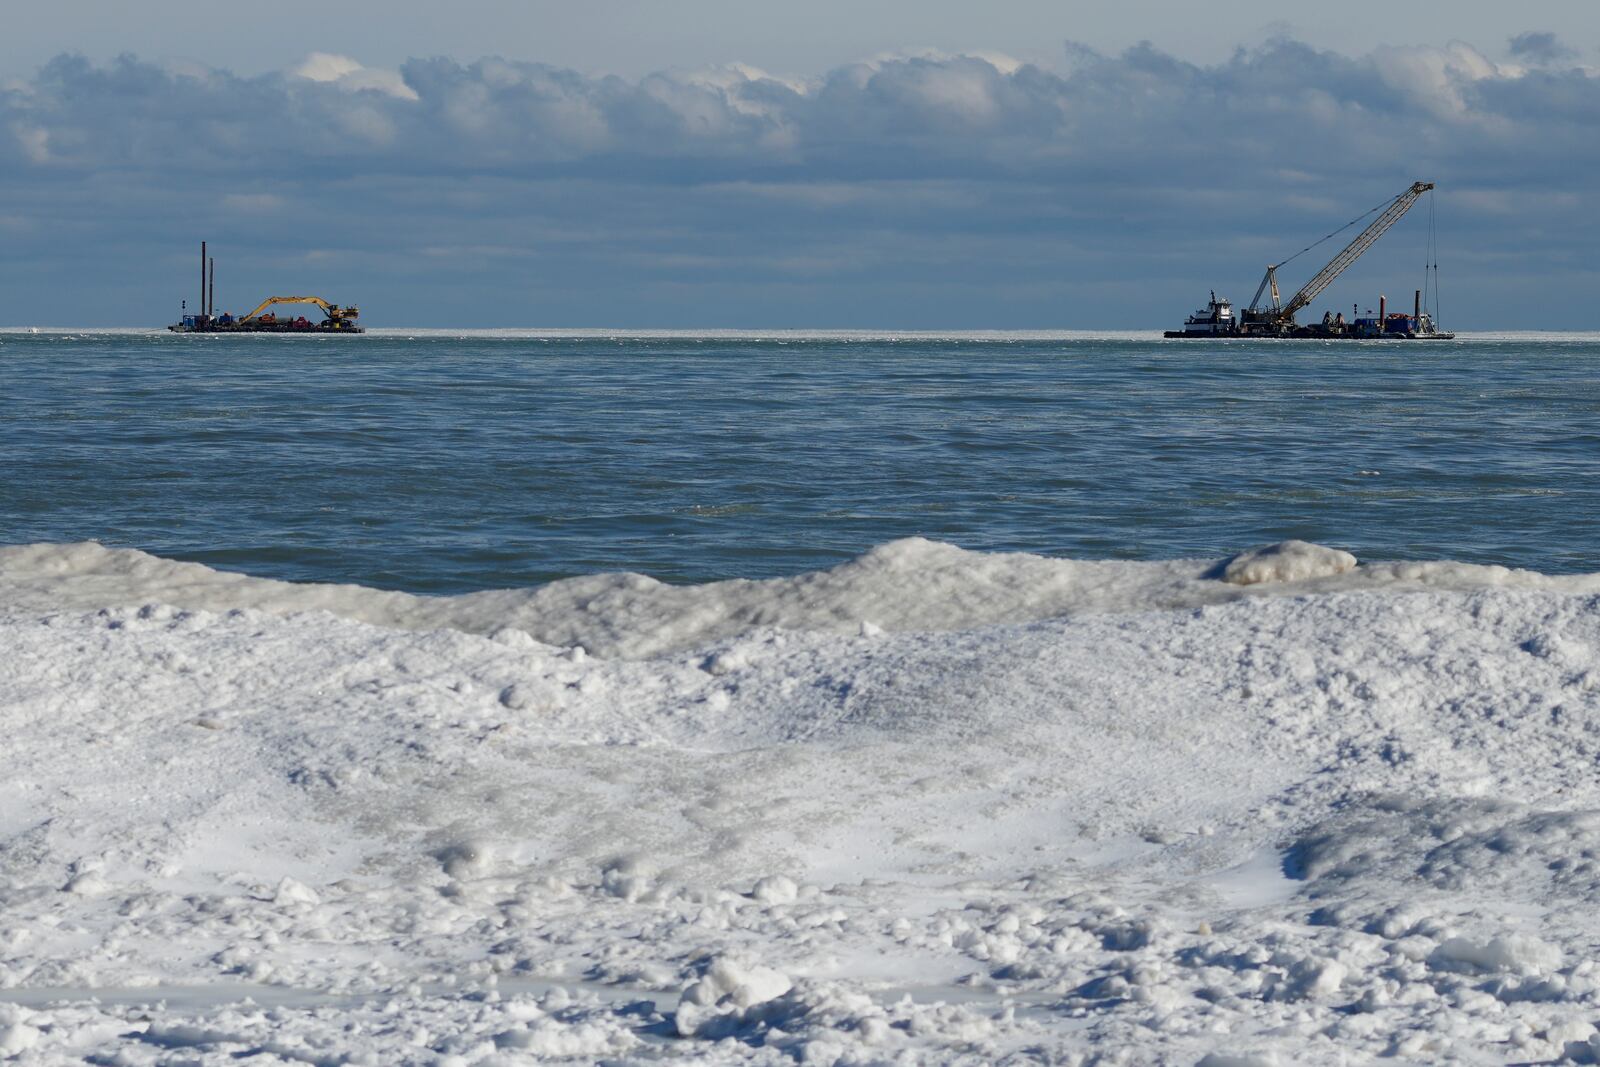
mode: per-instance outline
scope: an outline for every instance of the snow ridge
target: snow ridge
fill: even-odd
[[[1067,560],[1019,553],[980,553],[914,537],[888,543],[836,568],[786,578],[672,586],[635,573],[599,574],[550,583],[533,589],[495,590],[450,597],[427,597],[347,585],[305,584],[258,578],[89,542],[0,547],[0,607],[29,612],[166,604],[193,610],[259,609],[277,614],[317,611],[389,628],[490,633],[506,627],[522,630],[546,645],[579,646],[596,655],[635,659],[691,649],[763,627],[854,634],[866,623],[889,631],[957,631],[1078,614],[1190,609],[1252,596],[1364,591],[1507,588],[1573,593],[1600,593],[1600,574],[1555,577],[1500,567],[1450,562],[1365,564],[1343,551],[1296,541],[1250,549],[1226,559],[1149,562]]]

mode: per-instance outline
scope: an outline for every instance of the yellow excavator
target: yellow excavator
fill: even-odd
[[[358,323],[359,310],[356,306],[342,307],[314,296],[271,296],[251,312],[238,320],[239,325],[244,326],[275,321],[275,315],[262,317],[266,309],[279,305],[312,304],[324,311],[325,321],[319,328],[360,332]]]

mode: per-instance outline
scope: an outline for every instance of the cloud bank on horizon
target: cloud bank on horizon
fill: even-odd
[[[0,323],[154,324],[191,288],[192,244],[205,235],[218,245],[225,307],[293,286],[364,304],[372,324],[1154,328],[1177,320],[1213,286],[1247,300],[1263,267],[1419,179],[1439,181],[1447,326],[1591,328],[1600,118],[1600,74],[1555,35],[1530,31],[1515,38],[1503,63],[1462,42],[1441,48],[1386,46],[1352,57],[1279,38],[1201,66],[1144,45],[1111,56],[1069,44],[1070,62],[1055,72],[995,54],[896,54],[847,65],[802,81],[739,65],[626,79],[500,59],[411,59],[396,70],[373,69],[348,56],[317,52],[291,70],[253,77],[124,57],[106,64],[60,55],[28,79],[0,84],[0,230],[9,253],[0,264]],[[1329,293],[1330,306],[1407,296],[1421,278],[1423,221],[1416,211]]]

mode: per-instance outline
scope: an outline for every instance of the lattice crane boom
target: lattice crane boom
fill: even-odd
[[[1254,312],[1261,312],[1271,319],[1283,322],[1291,320],[1297,311],[1309,304],[1407,212],[1424,193],[1435,188],[1432,182],[1415,182],[1386,206],[1384,211],[1285,303],[1279,306],[1275,271],[1282,263],[1270,265],[1250,309]],[[1273,306],[1270,311],[1257,307],[1261,292],[1270,285],[1273,295]]]

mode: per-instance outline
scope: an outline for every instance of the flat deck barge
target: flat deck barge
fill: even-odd
[[[206,242],[201,241],[201,287],[198,313],[188,314],[185,300],[179,321],[167,328],[175,333],[323,333],[360,334],[365,332],[358,321],[359,309],[355,306],[340,306],[315,296],[271,296],[245,316],[235,316],[229,312],[215,313],[215,262],[207,254]],[[280,316],[272,308],[285,306],[308,305],[319,308],[323,316],[322,320],[311,320],[304,315]]]

